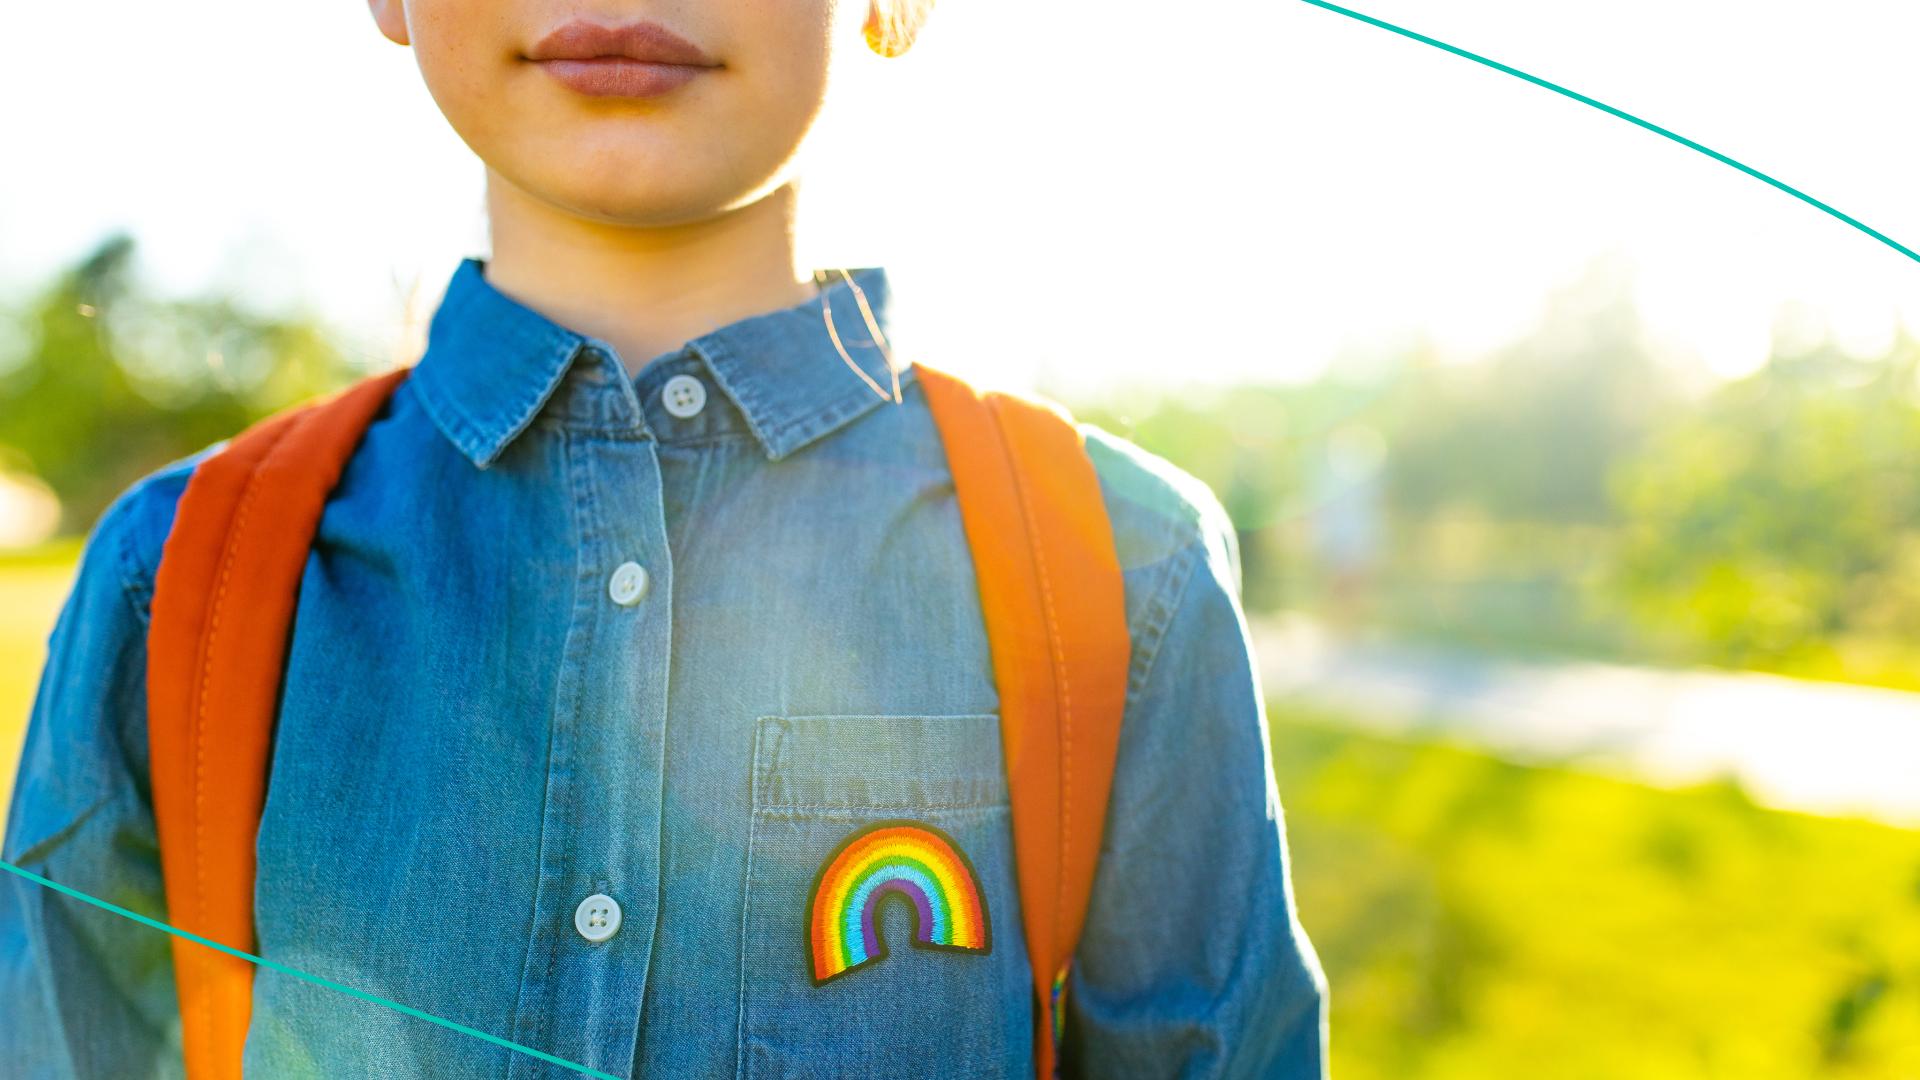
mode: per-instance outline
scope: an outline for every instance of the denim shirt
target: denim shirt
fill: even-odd
[[[269,959],[616,1076],[1031,1075],[1035,1037],[992,668],[967,546],[939,436],[909,366],[901,405],[883,400],[849,370],[827,336],[817,299],[738,320],[627,372],[607,341],[569,330],[496,290],[473,257],[453,273],[416,367],[373,423],[326,507],[303,574],[258,841],[257,952]],[[1118,438],[1085,427],[1122,563],[1132,652],[1123,728],[1095,887],[1065,999],[1063,1072],[1096,1076],[1324,1076],[1326,981],[1296,915],[1263,707],[1239,598],[1238,548],[1223,510],[1202,484]],[[144,639],[159,553],[190,470],[219,444],[152,472],[120,495],[89,536],[76,582],[51,635],[5,835],[7,861],[158,919],[165,911],[147,772]],[[181,1050],[167,934],[0,873],[0,1072],[29,1077],[173,1075]],[[288,975],[259,970],[244,1063],[254,1077],[561,1077],[571,1071]],[[824,861],[862,828],[904,819],[948,837],[970,865],[990,926],[987,950],[916,948],[913,905],[883,902],[873,915],[887,955],[818,985],[808,959],[807,906]],[[824,286],[844,346],[881,386],[887,371],[844,278]],[[852,270],[883,330],[901,337],[883,268]]]

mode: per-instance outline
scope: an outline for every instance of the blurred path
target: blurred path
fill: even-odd
[[[1828,815],[1863,816],[1920,828],[1920,694],[1748,673],[1646,669],[1586,662],[1521,662],[1412,646],[1348,642],[1329,637],[1307,622],[1256,619],[1253,627],[1266,693],[1279,709],[1292,702],[1330,707],[1375,730],[1449,735],[1522,761],[1562,763],[1660,784],[1685,784],[1731,775],[1763,805]]]

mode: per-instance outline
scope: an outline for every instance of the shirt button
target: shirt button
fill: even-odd
[[[703,383],[696,377],[684,373],[673,376],[666,381],[661,391],[662,403],[667,412],[676,418],[687,419],[695,416],[701,412],[706,402],[707,391]]]
[[[596,893],[583,900],[577,908],[574,921],[577,932],[587,941],[596,943],[609,939],[617,933],[622,921],[622,912],[618,903],[607,895]]]
[[[611,599],[620,606],[630,606],[639,602],[647,592],[649,585],[649,576],[646,570],[636,562],[628,561],[619,565],[610,577],[608,588]]]

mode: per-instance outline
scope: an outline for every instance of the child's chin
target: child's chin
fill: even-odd
[[[534,193],[544,201],[584,218],[633,227],[666,227],[705,220],[753,202],[784,182],[784,177],[771,176],[758,183],[743,185],[738,177],[727,175],[701,175],[691,171],[629,169],[605,170],[598,174],[586,169],[566,171],[547,186],[533,180]]]

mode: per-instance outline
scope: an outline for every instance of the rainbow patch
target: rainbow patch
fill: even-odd
[[[949,835],[934,826],[905,819],[877,823],[850,834],[821,865],[806,910],[806,933],[814,985],[820,985],[888,954],[879,932],[878,911],[888,897],[898,895],[912,907],[915,917],[914,946],[985,954],[991,950],[990,921],[985,899],[969,860]]]
[[[1068,965],[1063,965],[1056,974],[1052,982],[1050,998],[1050,1010],[1052,1025],[1052,1038],[1056,1051],[1064,1039],[1064,1003],[1068,970]]]

